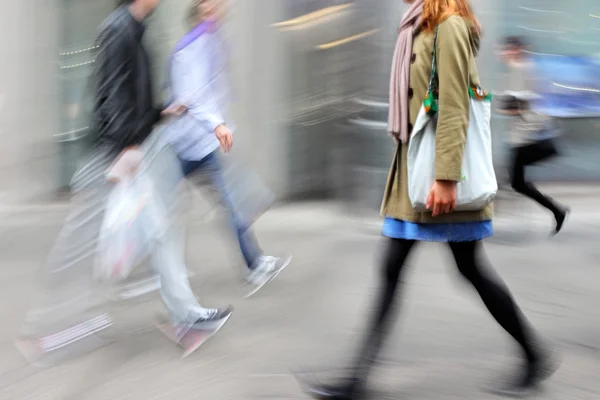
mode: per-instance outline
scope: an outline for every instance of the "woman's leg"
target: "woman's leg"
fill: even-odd
[[[511,187],[517,192],[535,201],[553,213],[557,223],[556,232],[560,231],[564,222],[567,212],[564,208],[560,206],[551,198],[540,192],[532,183],[527,181],[525,177],[525,167],[536,160],[535,148],[531,146],[523,146],[514,149],[514,154],[511,175]]]
[[[405,262],[411,250],[416,242],[411,240],[389,239],[381,271],[382,285],[376,301],[376,309],[369,326],[369,331],[353,365],[352,374],[347,382],[340,386],[322,387],[316,387],[311,390],[315,398],[324,399],[354,399],[356,393],[360,391],[362,385],[368,377],[369,372],[382,346],[392,319],[392,310],[395,303],[398,285]]]
[[[372,363],[376,358],[386,336],[394,314],[390,313],[393,309],[396,303],[397,293],[403,268],[412,248],[416,242],[411,240],[389,239],[388,246],[382,267],[381,274],[381,287],[376,302],[375,312],[369,326],[369,333],[363,346],[356,363],[357,369],[363,369],[361,372],[357,370],[358,378],[362,379],[368,371],[364,370],[369,368]]]
[[[536,356],[531,345],[533,343],[532,332],[526,319],[513,299],[506,285],[498,278],[484,268],[482,260],[482,242],[466,242],[450,243],[450,247],[454,256],[459,271],[475,288],[488,310],[496,320],[517,342],[523,350],[528,360],[533,360]]]
[[[512,297],[509,290],[496,274],[484,267],[482,242],[472,242],[450,243],[450,247],[454,256],[457,266],[462,275],[473,285],[489,311],[496,320],[516,341],[522,349],[527,361],[526,368],[516,382],[511,383],[510,391],[516,388],[526,389],[549,377],[555,368],[549,361],[548,352],[543,350],[533,330]]]

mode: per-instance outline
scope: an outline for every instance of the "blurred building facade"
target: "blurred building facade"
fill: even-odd
[[[232,46],[232,74],[237,100],[235,112],[240,130],[236,135],[235,154],[252,165],[281,198],[295,199],[318,198],[338,198],[378,207],[394,147],[386,132],[388,79],[397,26],[406,4],[399,0],[230,0],[232,7],[227,27]],[[0,97],[2,133],[5,139],[0,176],[2,201],[18,203],[33,200],[67,185],[89,130],[85,116],[86,81],[93,65],[92,53],[97,27],[114,6],[114,0],[25,0],[6,4],[1,18],[7,31],[15,34],[0,40],[8,60],[1,75],[4,83]],[[598,54],[598,45],[592,34],[600,29],[600,4],[595,0],[575,0],[568,3],[556,0],[473,0],[472,4],[484,28],[483,46],[479,58],[479,67],[484,85],[490,90],[502,90],[503,70],[494,53],[496,44],[507,34],[522,34],[530,37],[535,51],[556,54]],[[593,166],[593,153],[599,149],[594,117],[565,121],[565,157],[552,166],[538,169],[535,177],[545,180],[598,180],[600,175]],[[153,60],[157,95],[165,78],[165,60],[174,43],[185,31],[184,16],[189,0],[165,0],[150,20],[146,40]],[[506,163],[506,120],[494,115],[495,156],[500,173]]]
[[[500,19],[501,31],[513,35],[521,35],[529,42],[531,54],[548,58],[575,57],[590,58],[590,63],[600,64],[600,42],[597,37],[600,30],[600,2],[593,0],[574,0],[570,1],[550,0],[505,0],[500,10],[505,17]],[[597,167],[597,155],[600,151],[599,133],[600,129],[600,115],[563,118],[559,120],[562,132],[562,136],[559,142],[561,146],[561,156],[548,165],[535,168],[532,174],[535,178],[545,180],[586,182],[600,179]],[[596,97],[600,96],[600,85],[594,79],[565,89],[576,94],[581,92]],[[548,82],[553,85],[561,82]]]
[[[57,175],[59,160],[58,149],[53,140],[53,135],[59,131],[58,123],[59,117],[57,66],[59,42],[57,35],[59,11],[53,2],[45,1],[4,1],[0,15],[0,22],[3,28],[3,34],[0,40],[0,51],[3,55],[0,70],[0,133],[2,140],[0,163],[0,203],[16,204],[48,193],[56,189],[58,182]]]

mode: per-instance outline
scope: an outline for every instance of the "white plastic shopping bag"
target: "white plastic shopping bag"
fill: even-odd
[[[100,233],[96,273],[98,279],[102,281],[121,280],[127,278],[133,269],[139,265],[147,258],[156,242],[164,235],[167,227],[167,219],[166,212],[155,191],[153,183],[149,176],[141,170],[131,169],[132,163],[141,159],[138,154],[125,154],[109,171],[108,177],[117,182],[108,197],[104,218]]]

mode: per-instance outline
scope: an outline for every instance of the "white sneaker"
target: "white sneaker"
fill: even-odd
[[[247,280],[249,284],[253,285],[253,287],[249,293],[245,297],[247,298],[253,295],[266,285],[268,283],[278,276],[280,272],[290,264],[292,257],[290,256],[283,258],[268,256],[261,256],[258,262],[258,266],[249,272],[247,276]]]

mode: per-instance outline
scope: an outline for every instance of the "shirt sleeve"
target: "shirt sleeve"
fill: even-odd
[[[180,104],[186,106],[189,113],[201,123],[208,132],[213,132],[217,126],[225,122],[220,110],[215,101],[215,97],[212,91],[212,84],[217,77],[210,67],[210,60],[211,54],[207,51],[202,53],[206,55],[202,58],[194,57],[194,54],[184,49],[174,54],[171,75],[173,95],[173,99],[176,104]]]
[[[451,17],[439,25],[437,43],[437,57],[439,88],[439,109],[436,133],[436,149],[435,170],[436,180],[460,181],[462,177],[462,166],[467,130],[469,122],[470,105],[469,96],[470,63],[472,52],[470,41],[470,35],[467,25],[461,17]]]

